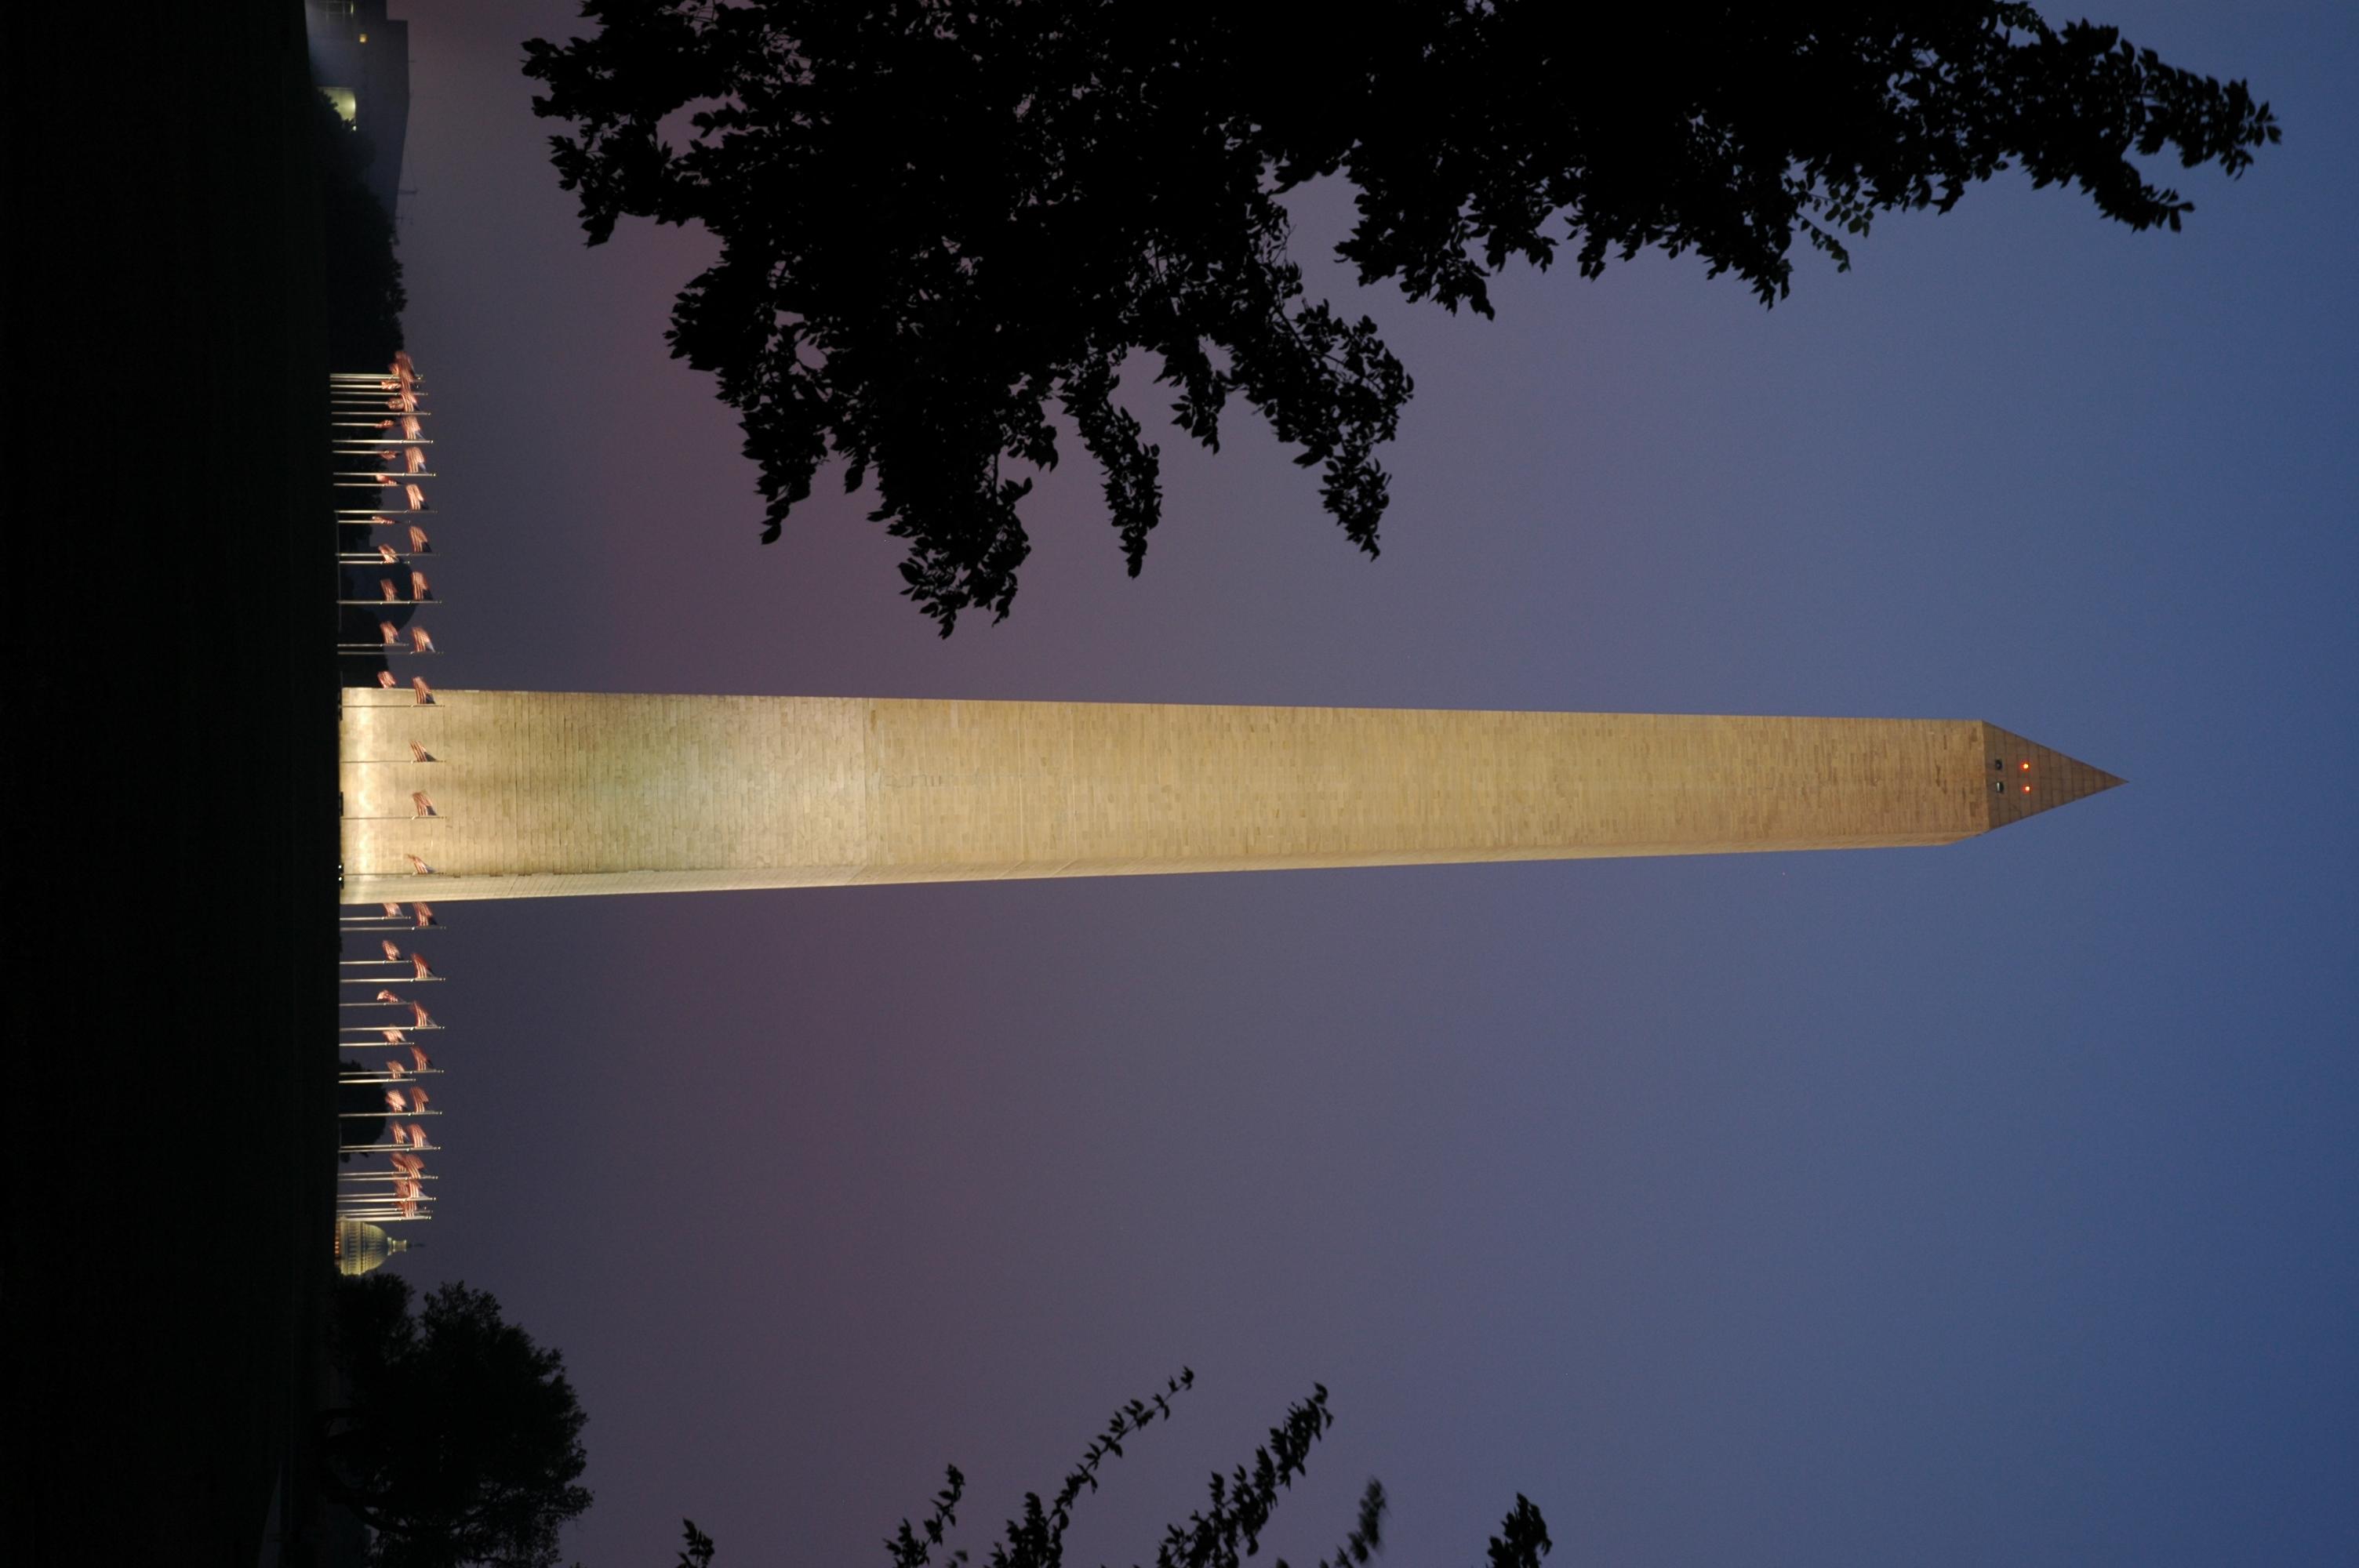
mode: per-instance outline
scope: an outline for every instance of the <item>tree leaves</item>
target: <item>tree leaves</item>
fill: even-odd
[[[1243,1559],[1255,1555],[1282,1492],[1305,1473],[1310,1451],[1332,1424],[1324,1386],[1315,1385],[1310,1399],[1294,1403],[1247,1463],[1209,1478],[1208,1507],[1169,1527],[1157,1553],[1157,1568],[1242,1568]],[[1051,1503],[1027,1493],[1019,1518],[1008,1521],[988,1558],[992,1568],[1062,1568],[1064,1537],[1081,1493],[1096,1491],[1102,1461],[1123,1454],[1121,1441],[1171,1415],[1170,1400],[1193,1386],[1193,1372],[1185,1368],[1157,1394],[1125,1402],[1065,1478]],[[964,1476],[952,1465],[922,1526],[905,1519],[885,1543],[894,1568],[928,1568],[934,1550],[943,1544],[964,1493]],[[1551,1546],[1543,1518],[1521,1494],[1489,1545],[1489,1568],[1537,1568]],[[1364,1489],[1352,1531],[1317,1568],[1364,1568],[1381,1550],[1387,1498],[1382,1485],[1372,1478]],[[690,1521],[682,1521],[687,1541],[677,1568],[712,1568],[714,1543]],[[963,1564],[969,1553],[956,1549],[944,1562]]]
[[[587,1461],[580,1438],[584,1420],[556,1351],[543,1348],[503,1318],[492,1295],[451,1282],[427,1295],[420,1314],[408,1314],[409,1287],[396,1276],[382,1274],[338,1282],[335,1325],[339,1352],[352,1387],[352,1408],[322,1443],[332,1492],[373,1528],[372,1562],[386,1568],[469,1563],[514,1568],[554,1568],[560,1528],[589,1507],[592,1494],[576,1483]]]
[[[1553,1548],[1543,1517],[1526,1497],[1519,1493],[1512,1509],[1504,1520],[1500,1534],[1491,1538],[1487,1550],[1488,1568],[1538,1568],[1541,1560]]]
[[[1158,363],[1179,428],[1210,449],[1232,392],[1240,394],[1321,477],[1321,503],[1359,549],[1375,555],[1389,483],[1375,450],[1393,438],[1412,384],[1373,326],[1304,298],[1281,195],[1333,173],[1353,184],[1358,222],[1339,251],[1366,283],[1391,279],[1409,297],[1491,316],[1490,277],[1514,260],[1547,268],[1568,243],[1582,277],[1655,247],[1742,278],[1767,305],[1788,292],[1797,235],[1843,268],[1878,212],[1953,206],[1968,186],[2017,166],[2038,185],[2068,184],[2132,229],[2179,226],[2190,203],[2146,179],[2132,156],[2242,171],[2279,128],[2243,84],[2195,76],[2087,22],[2052,29],[2028,4],[1867,3],[1759,7],[1662,0],[1603,28],[1588,11],[1526,0],[1367,0],[1339,27],[1324,10],[1209,0],[1180,7],[1044,0],[973,7],[942,0],[589,0],[590,38],[526,45],[537,113],[569,124],[550,155],[594,244],[625,215],[706,227],[723,252],[677,298],[669,341],[738,410],[773,541],[828,460],[876,486],[873,518],[908,544],[903,592],[948,635],[967,610],[1006,615],[1030,548],[1019,508],[1032,482],[1003,469],[1055,465],[1060,413],[1102,470],[1108,516],[1133,576],[1161,515],[1159,450],[1114,399],[1117,369],[1136,351]]]

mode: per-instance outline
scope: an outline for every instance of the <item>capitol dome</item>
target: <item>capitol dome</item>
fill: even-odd
[[[408,1249],[409,1242],[391,1237],[384,1227],[360,1220],[347,1219],[336,1223],[334,1237],[334,1261],[339,1273],[349,1276],[359,1276],[380,1267],[392,1254]]]

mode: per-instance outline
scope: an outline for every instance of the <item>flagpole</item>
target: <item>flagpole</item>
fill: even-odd
[[[430,1211],[405,1214],[394,1208],[359,1207],[355,1208],[339,1208],[336,1217],[341,1220],[353,1220],[380,1225],[429,1221],[435,1217]]]
[[[430,1213],[406,1215],[396,1212],[362,1211],[349,1212],[340,1210],[337,1216],[338,1219],[355,1219],[375,1224],[386,1225],[400,1223],[430,1221],[435,1217]]]

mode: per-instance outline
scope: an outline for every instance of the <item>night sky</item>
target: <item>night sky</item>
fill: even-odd
[[[571,6],[401,2],[416,64],[400,232],[409,337],[437,411],[440,685],[482,687],[1984,718],[2127,777],[2129,788],[1944,849],[453,904],[440,937],[444,1213],[406,1273],[484,1286],[565,1359],[587,1411],[593,1507],[568,1547],[593,1565],[670,1563],[684,1514],[720,1538],[723,1563],[870,1562],[955,1462],[970,1477],[967,1545],[1060,1476],[1116,1403],[1190,1364],[1199,1388],[1116,1464],[1070,1538],[1076,1561],[1134,1561],[1316,1380],[1340,1417],[1264,1549],[1305,1563],[1333,1547],[1369,1475],[1393,1494],[1387,1563],[1472,1562],[1518,1490],[1548,1515],[1560,1563],[2359,1562],[2359,899],[2354,300],[2359,19],[2347,5],[2099,7],[2174,63],[2250,80],[2287,127],[2243,181],[2168,171],[2199,205],[2184,234],[2131,234],[2077,197],[2003,175],[1946,216],[1886,217],[1843,276],[1813,256],[1774,312],[1690,259],[1503,277],[1493,323],[1357,288],[1325,260],[1349,207],[1333,187],[1300,197],[1296,254],[1341,305],[1374,313],[1415,375],[1379,561],[1363,559],[1320,511],[1315,485],[1239,404],[1218,457],[1166,435],[1166,520],[1131,582],[1078,445],[1029,505],[1036,548],[1008,623],[972,617],[947,643],[897,592],[898,547],[828,482],[769,548],[733,416],[661,341],[671,297],[710,254],[703,235],[636,224],[587,250],[529,112],[518,39],[572,31]],[[1152,426],[1164,401],[1139,365],[1127,391]]]

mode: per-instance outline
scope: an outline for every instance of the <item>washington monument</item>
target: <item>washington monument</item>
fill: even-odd
[[[346,690],[341,736],[343,901],[353,903],[897,882],[1938,845],[1976,835],[2113,786],[2121,780],[1984,721],[450,691],[421,706],[399,690]]]

